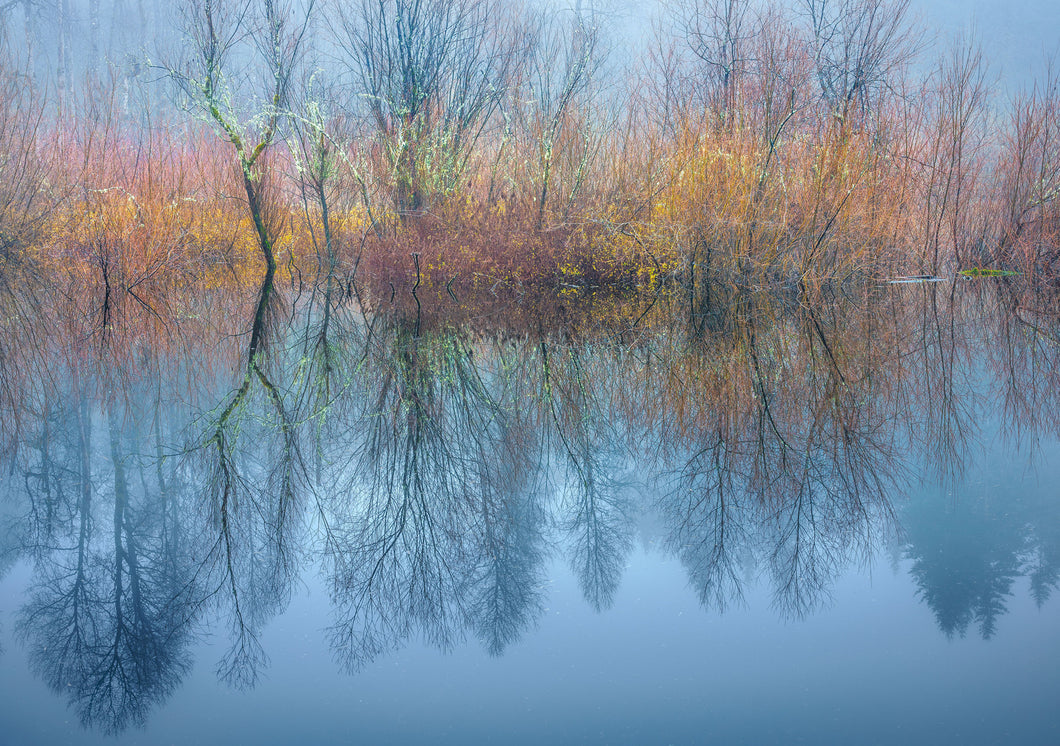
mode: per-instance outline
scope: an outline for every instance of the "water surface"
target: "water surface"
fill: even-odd
[[[215,323],[191,314],[158,325],[131,317],[112,335],[59,335],[55,318],[8,321],[4,389],[17,404],[6,418],[0,544],[0,721],[10,743],[408,742],[735,743],[1051,743],[1060,725],[1060,612],[1054,596],[1060,572],[1058,306],[1050,294],[996,278],[945,283],[753,292],[711,285],[690,300],[684,292],[521,294],[459,298],[450,290],[374,302],[347,297],[324,309],[300,297],[272,327],[266,356],[245,360],[247,306],[229,300]]]

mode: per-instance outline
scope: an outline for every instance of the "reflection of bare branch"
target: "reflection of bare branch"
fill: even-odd
[[[626,559],[632,548],[632,507],[619,482],[597,472],[602,470],[588,458],[580,466],[579,471],[584,475],[582,481],[574,485],[565,511],[563,527],[570,538],[571,562],[585,598],[598,611],[610,608],[625,568]]]
[[[893,423],[887,419],[887,376],[865,374],[874,365],[893,362],[886,351],[865,343],[863,334],[845,335],[839,325],[845,317],[821,298],[806,298],[777,319],[766,298],[744,298],[728,312],[716,311],[712,325],[695,330],[693,350],[683,351],[688,400],[681,419],[669,418],[663,424],[680,446],[663,453],[664,462],[677,465],[666,477],[667,491],[658,503],[669,529],[667,544],[687,567],[703,603],[721,609],[743,597],[742,566],[757,559],[767,567],[773,586],[775,607],[786,616],[802,617],[827,600],[831,584],[848,562],[870,555],[879,538],[896,526],[889,495],[901,473],[893,442]],[[730,369],[718,362],[728,357]]]
[[[743,496],[736,486],[729,445],[719,428],[688,460],[676,478],[672,490],[660,506],[671,528],[667,543],[685,565],[702,604],[723,611],[731,600],[743,603],[743,587],[740,575],[740,559],[747,548],[748,528]]]
[[[172,692],[191,665],[186,653],[190,620],[185,607],[194,586],[185,575],[180,557],[164,549],[178,539],[172,532],[176,523],[164,519],[169,509],[164,501],[134,494],[129,477],[130,458],[123,445],[114,404],[108,411],[108,451],[113,503],[110,534],[93,532],[95,502],[89,480],[83,480],[77,521],[78,529],[73,547],[54,549],[50,556],[41,556],[43,570],[19,619],[19,631],[31,645],[31,664],[51,687],[69,698],[83,722],[116,734],[131,725],[142,725],[149,710]],[[79,416],[82,469],[92,460],[88,437],[90,422],[83,407]]]
[[[274,421],[265,420],[256,428],[244,414],[231,420],[237,410],[227,410],[231,418],[214,432],[213,447],[206,452],[213,457],[208,485],[217,533],[209,560],[219,572],[218,591],[229,597],[234,643],[217,668],[220,677],[235,687],[252,687],[267,659],[256,638],[261,625],[286,604],[297,560],[296,543],[302,508],[300,495],[307,480],[296,433],[279,393],[262,372],[258,380],[264,389]]]
[[[474,626],[494,650],[504,646],[532,616],[534,594],[522,588],[494,584],[499,574],[532,586],[540,553],[537,528],[512,521],[536,517],[525,458],[517,450],[505,407],[496,399],[463,339],[446,334],[418,336],[415,325],[399,319],[386,322],[371,343],[365,370],[370,394],[365,437],[355,453],[357,466],[337,492],[344,497],[332,525],[335,535],[333,590],[338,621],[331,631],[332,643],[346,668],[357,669],[417,631],[443,650],[462,637],[466,626]],[[477,561],[479,548],[489,548],[490,556]]]
[[[474,582],[470,611],[476,633],[491,655],[501,655],[508,645],[516,641],[542,611],[541,575],[544,537],[542,531],[544,516],[536,494],[523,485],[515,484],[511,490],[487,491],[482,502],[481,542],[478,551],[479,562]]]
[[[573,346],[567,346],[566,355],[557,361],[543,340],[539,344],[542,367],[542,397],[562,448],[560,455],[566,466],[568,483],[564,501],[562,526],[570,542],[571,563],[586,599],[599,611],[610,607],[619,584],[626,559],[633,546],[633,523],[632,506],[622,484],[615,476],[617,470],[615,436],[609,425],[606,405],[600,400],[601,388],[584,366],[581,353]]]
[[[967,379],[967,367],[962,365],[961,354],[967,345],[966,330],[959,324],[958,297],[954,290],[940,303],[936,285],[930,285],[925,288],[926,295],[920,302],[920,328],[914,342],[914,353],[923,372],[919,379],[923,389],[911,388],[914,399],[908,406],[925,409],[925,416],[913,420],[913,424],[928,428],[913,435],[922,443],[924,455],[940,479],[953,482],[965,467],[969,442],[974,436],[974,397]]]

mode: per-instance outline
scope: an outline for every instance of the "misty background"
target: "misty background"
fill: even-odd
[[[923,54],[921,62],[929,68],[937,53],[960,38],[980,41],[991,72],[997,77],[1002,90],[1010,91],[1032,84],[1035,78],[1042,78],[1049,60],[1056,57],[1060,48],[1060,4],[1051,0],[1030,0],[1016,4],[997,0],[910,0],[910,20],[913,25],[925,29],[929,45]],[[649,40],[652,26],[664,18],[668,9],[676,8],[678,4],[664,0],[598,0],[597,7],[604,8],[614,18],[619,37],[643,46]],[[553,5],[562,6],[564,0],[554,0]]]
[[[0,5],[0,20],[7,57],[30,69],[35,79],[49,90],[78,89],[86,70],[107,68],[116,79],[142,82],[165,77],[157,66],[181,55],[183,16],[194,4],[179,0],[152,3],[141,0],[11,0]],[[910,0],[909,25],[924,31],[925,47],[918,62],[924,74],[931,71],[938,56],[959,40],[979,40],[1000,100],[994,102],[1002,107],[1007,96],[1044,78],[1050,63],[1060,50],[1060,4],[1050,0],[1032,0],[1016,5],[995,0]],[[527,5],[591,12],[602,30],[613,72],[635,71],[654,39],[666,35],[680,4],[663,0],[528,0]],[[323,32],[337,17],[340,0],[317,1],[312,25]],[[787,3],[799,13],[796,0]]]

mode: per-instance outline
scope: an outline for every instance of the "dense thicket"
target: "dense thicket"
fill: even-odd
[[[607,17],[582,1],[567,10],[502,0],[362,0],[354,3],[216,0],[190,0],[173,6],[59,0],[7,5],[0,88],[0,251],[6,276],[75,277],[113,289],[114,302],[150,305],[166,283],[271,282],[274,273],[348,281],[355,272],[375,283],[595,285],[677,278],[695,288],[718,277],[753,284],[947,272],[984,266],[1050,278],[1055,273],[1060,175],[1056,75],[1006,101],[995,96],[987,64],[972,41],[929,47],[906,0],[685,0],[662,18],[642,58],[621,65]]]

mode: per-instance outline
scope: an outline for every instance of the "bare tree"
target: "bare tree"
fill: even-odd
[[[922,33],[913,30],[909,23],[909,0],[800,0],[809,27],[811,50],[823,98],[831,106],[834,116],[843,123],[851,113],[865,113],[882,90],[886,88],[922,47]]]
[[[517,65],[525,42],[515,14],[500,0],[363,0],[352,9],[341,14],[341,45],[345,48],[357,95],[361,96],[375,131],[393,190],[393,206],[402,214],[423,209],[432,195],[449,193],[459,181],[476,142],[491,119]]]
[[[257,640],[258,623],[264,613],[255,599],[278,597],[276,593],[243,593],[245,541],[258,535],[241,527],[239,502],[249,502],[260,515],[268,516],[265,531],[273,532],[266,576],[273,585],[281,588],[290,566],[287,537],[297,524],[299,494],[306,477],[297,433],[282,392],[267,372],[264,357],[275,292],[275,244],[278,227],[273,222],[269,191],[271,174],[267,158],[285,120],[293,77],[299,61],[314,2],[310,1],[296,23],[292,2],[275,1],[227,3],[222,0],[192,0],[185,8],[185,27],[193,57],[168,72],[194,108],[208,120],[230,146],[239,169],[244,193],[265,269],[252,321],[242,380],[210,424],[203,448],[208,453],[209,493],[219,533],[212,552],[223,569],[223,583],[232,595],[235,644],[220,664],[219,675],[234,686],[252,686],[265,659]],[[279,436],[264,479],[251,480],[241,441],[248,428],[239,420],[246,415],[256,385],[265,392]],[[260,75],[261,90],[254,89]]]
[[[48,181],[45,163],[39,154],[40,137],[43,133],[44,109],[39,100],[40,93],[33,84],[29,75],[7,66],[8,46],[0,32],[0,258],[10,260],[32,241],[54,203],[49,197]],[[0,275],[0,283],[7,279]]]
[[[240,168],[244,190],[266,271],[263,283],[263,301],[267,303],[276,266],[274,253],[275,231],[267,222],[267,157],[276,137],[287,106],[293,73],[299,60],[312,2],[299,23],[292,23],[293,11],[289,0],[265,0],[260,4],[245,0],[235,3],[224,0],[191,0],[184,9],[185,28],[193,55],[179,68],[169,69],[171,77],[186,95],[191,106],[206,116],[230,145]],[[262,74],[263,92],[249,91],[240,83]],[[250,347],[250,358],[255,356],[260,339],[260,329],[256,319]],[[246,55],[255,53],[261,58],[258,69],[246,69]]]
[[[932,272],[940,271],[940,252],[948,243],[957,264],[982,261],[980,256],[972,256],[973,250],[982,251],[987,224],[985,215],[974,210],[976,193],[982,181],[983,160],[981,156],[986,145],[989,90],[987,71],[979,44],[958,41],[942,61],[936,74],[930,140],[923,158],[927,168],[922,204],[925,218],[925,260],[929,258]]]
[[[1026,253],[1026,259],[1037,265],[1043,258],[1051,262],[1056,256],[1049,237],[1056,222],[1058,199],[1060,195],[1060,75],[1051,63],[1044,79],[1031,90],[1017,95],[1010,112],[1011,124],[1010,134],[1002,147],[1002,163],[1007,164],[1000,172],[1000,190],[1005,212],[1003,227],[992,261],[1006,258],[1022,248]]]
[[[685,0],[680,7],[681,16],[679,23],[689,49],[706,67],[703,83],[709,101],[730,113],[736,106],[741,79],[752,63],[750,43],[757,33],[757,23],[751,16],[751,0]]]
[[[290,2],[267,0],[260,5],[246,0],[235,5],[221,0],[192,0],[185,8],[185,27],[194,55],[180,67],[169,68],[169,73],[191,105],[208,119],[230,145],[240,170],[242,184],[265,270],[251,327],[243,384],[219,417],[216,438],[219,449],[224,450],[223,434],[228,421],[247,395],[252,379],[259,379],[282,414],[278,392],[266,376],[258,356],[263,350],[274,293],[276,228],[270,219],[268,154],[285,116],[293,74],[298,62],[313,3],[309,3],[298,23],[293,23],[294,14]],[[262,75],[265,95],[247,89],[246,80],[253,80],[256,72]],[[259,67],[247,69],[245,57],[256,54],[262,59]]]
[[[310,301],[306,338],[306,356],[314,368],[306,378],[307,385],[314,388],[311,397],[326,403],[330,398],[330,387],[341,360],[330,336],[334,319],[338,314],[343,296],[338,274],[342,240],[336,233],[336,214],[349,213],[355,190],[349,189],[344,152],[346,144],[338,129],[341,125],[330,115],[328,103],[334,99],[327,88],[317,88],[311,80],[307,86],[303,100],[294,119],[289,145],[297,172],[296,179],[300,204],[317,258],[317,278]],[[348,287],[352,283],[356,272],[356,259],[345,282]],[[320,313],[312,312],[319,305]]]
[[[533,50],[528,59],[526,80],[517,97],[528,103],[518,112],[520,123],[538,157],[538,169],[532,180],[535,187],[536,225],[539,230],[543,227],[547,204],[553,184],[561,142],[573,125],[573,109],[577,102],[590,94],[592,82],[603,61],[598,27],[592,17],[575,11],[567,17],[563,14],[542,15],[536,23]],[[577,159],[574,177],[568,187],[568,204],[582,186],[587,152]]]

